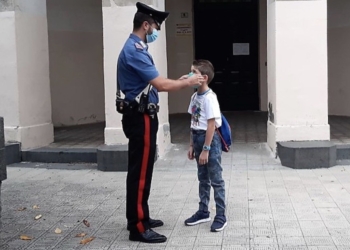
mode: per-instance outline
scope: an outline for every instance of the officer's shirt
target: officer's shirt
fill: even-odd
[[[157,69],[156,69],[152,58],[148,51],[148,47],[137,35],[131,34],[124,46],[120,54],[118,59],[117,74],[118,82],[119,80],[120,90],[124,93],[126,101],[133,101],[137,95],[141,93],[149,83],[152,80],[159,76]],[[149,99],[149,103],[158,103],[159,101],[158,92],[154,86],[150,92]]]

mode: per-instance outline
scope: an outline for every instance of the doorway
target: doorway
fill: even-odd
[[[215,76],[210,86],[218,96],[220,107],[222,111],[234,111],[259,110],[259,20],[259,7],[258,0],[194,0],[194,39],[195,55],[196,59],[207,59],[213,63],[215,70]]]

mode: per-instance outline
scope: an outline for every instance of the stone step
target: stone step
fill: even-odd
[[[97,163],[97,148],[57,148],[44,147],[36,149],[28,150],[21,151],[22,161],[27,162],[55,163]]]
[[[288,167],[298,169],[328,168],[337,165],[342,165],[350,163],[350,144],[336,145],[329,141],[303,141],[301,142],[279,142],[277,147],[278,155],[281,161],[281,165]]]

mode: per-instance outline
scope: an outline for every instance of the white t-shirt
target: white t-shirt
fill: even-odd
[[[191,129],[198,130],[207,130],[207,120],[215,118],[215,122],[217,129],[222,125],[220,106],[216,95],[210,88],[207,92],[200,94],[195,93],[192,95],[191,100],[188,111],[192,115],[191,122]]]

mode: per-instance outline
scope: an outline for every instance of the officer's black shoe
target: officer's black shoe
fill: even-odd
[[[134,232],[130,232],[129,239],[129,240],[134,241],[138,241],[146,243],[162,243],[166,241],[167,240],[166,236],[162,235],[157,233],[151,229],[147,229],[146,231],[142,233]]]
[[[151,219],[150,217],[149,222],[149,224],[150,228],[154,228],[159,227],[164,225],[163,221],[159,220]],[[127,226],[127,230],[131,231],[130,230],[130,228],[128,224]]]
[[[159,220],[153,219],[150,218],[149,220],[149,224],[151,228],[153,228],[160,227],[164,225],[163,221]]]

